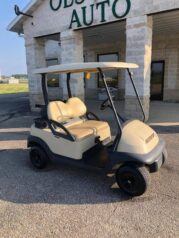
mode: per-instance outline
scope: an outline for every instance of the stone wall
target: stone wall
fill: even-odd
[[[160,61],[162,60],[165,61],[165,65],[164,84],[164,101],[177,102],[179,102],[179,35],[174,34],[172,35],[166,35],[161,37],[159,36],[154,36],[153,43],[152,61]]]
[[[147,120],[149,116],[149,107],[150,87],[151,65],[152,43],[152,33],[153,21],[152,17],[144,16],[140,16],[142,17],[138,17],[127,19],[126,36],[126,62],[134,62],[139,65],[139,69],[133,70],[135,83],[138,90],[139,95],[142,99],[143,106],[146,116]],[[134,117],[138,108],[138,102],[132,99],[136,99],[135,93],[130,81],[128,73],[126,75],[125,100],[125,109],[127,117]],[[135,102],[136,106],[133,105]],[[133,102],[131,107],[131,102]]]
[[[179,35],[177,36],[176,34],[165,37],[154,36],[153,43],[152,60],[157,61],[164,60],[165,62],[164,94],[164,101],[168,101],[179,102],[179,43]],[[97,61],[97,55],[100,54],[118,52],[120,61],[125,61],[125,49],[126,47],[125,42],[117,42],[114,44],[108,44],[94,45],[90,47],[85,46],[84,51],[85,61],[90,62]],[[60,64],[61,60],[61,48],[57,41],[49,41],[45,42],[41,41],[42,47],[44,43],[45,49],[45,59],[58,58]],[[41,92],[41,86],[39,86],[39,82],[37,80],[33,81],[31,79],[30,84],[31,88],[30,92],[32,109],[36,103],[43,103],[43,98]],[[91,80],[86,81],[86,87],[85,94],[86,98],[91,99],[98,99],[97,76],[93,74]],[[136,116],[140,113],[135,110],[141,110],[137,105],[138,104],[135,99],[135,96],[128,96],[126,104],[128,108],[125,112],[129,115],[131,110],[133,110]],[[60,88],[49,88],[50,99],[63,99],[63,78],[60,81]],[[123,70],[119,75],[119,86],[118,95],[117,99],[124,99],[125,89],[125,76]],[[146,107],[148,111],[149,104],[146,98],[143,98],[141,102],[146,103]],[[29,50],[27,53],[30,55],[33,52]],[[64,85],[65,89],[66,87],[65,83]]]
[[[61,45],[61,56],[62,64],[73,63],[82,62],[84,61],[83,48],[83,35],[82,31],[74,32],[69,30],[62,33],[61,34],[61,39],[60,37]],[[81,98],[82,99],[84,99],[84,78],[83,74],[72,74],[71,76],[71,80],[70,84],[72,93],[73,96],[77,96]],[[68,97],[66,85],[66,75],[65,78],[63,76],[63,98],[65,99]]]

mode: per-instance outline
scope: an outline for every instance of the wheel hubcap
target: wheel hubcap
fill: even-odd
[[[125,175],[122,176],[121,181],[123,185],[124,189],[130,192],[135,192],[136,190],[136,181],[134,177],[130,175],[125,174]]]

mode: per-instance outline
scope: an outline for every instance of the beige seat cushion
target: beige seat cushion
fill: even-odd
[[[101,141],[102,141],[108,138],[111,138],[111,135],[110,128],[107,122],[91,120],[86,120],[84,121],[83,121],[77,125],[78,124],[72,124],[77,127],[75,128],[80,128],[84,130],[89,130],[87,129],[93,130],[93,134],[96,136],[99,136]],[[74,117],[78,117],[86,115],[87,109],[83,101],[82,102],[80,98],[74,97],[68,100],[66,104],[67,104],[72,112],[73,116]]]
[[[81,121],[80,125],[78,122],[78,124],[65,126],[71,134],[73,136],[74,136],[76,141],[80,141],[90,136],[94,135],[94,130],[89,128],[83,128],[80,126],[82,123]],[[64,134],[65,134],[65,131],[63,129],[57,128],[56,127],[56,131],[61,133]]]
[[[73,97],[69,99],[68,100],[66,103],[66,104],[71,112],[72,112],[72,116],[73,118],[80,117],[84,116],[86,114],[87,110],[87,109],[83,101],[80,99],[76,97]]]
[[[91,120],[86,120],[88,121],[83,121],[83,122],[75,126],[72,127],[74,128],[84,130],[90,130],[90,133],[92,130],[92,134],[93,134],[97,137],[99,136],[101,141],[103,141],[107,139],[110,139],[111,137],[110,127],[109,126],[107,122]],[[70,129],[69,127],[68,129]]]
[[[100,140],[103,141],[109,138],[111,139],[111,133],[110,128],[108,123],[103,121],[88,120],[86,121],[82,124],[83,129],[84,127],[87,128],[87,127],[93,129],[95,135],[100,137]]]
[[[48,104],[48,118],[51,120],[53,120],[57,122],[65,122],[71,118],[72,118],[72,112],[70,108],[70,106],[69,108],[67,104],[66,106],[66,103],[59,101],[53,101]]]
[[[65,126],[68,130],[75,138],[78,141],[80,141],[90,136],[100,137],[100,140],[103,141],[107,139],[111,139],[111,135],[110,128],[107,122],[97,121],[89,120],[91,121],[82,121],[81,119],[81,121],[73,125],[73,124]],[[58,132],[65,133],[62,129],[58,129]]]
[[[66,103],[59,101],[50,102],[48,106],[48,118],[55,121],[62,123],[69,131],[78,141],[84,139],[89,136],[93,135],[96,137],[100,137],[100,140],[103,141],[112,137],[111,136],[110,128],[107,122],[81,119],[80,117],[84,116],[85,115],[87,110],[85,105],[79,98],[73,97],[75,98],[70,98]],[[62,132],[60,133],[65,133],[63,130],[59,129],[56,130]]]
[[[62,124],[67,128],[74,126],[81,125],[84,121],[84,119],[78,118],[74,118],[72,119],[67,120],[69,121],[66,121],[66,123]]]
[[[68,128],[69,132],[74,136],[77,141],[80,141],[92,135],[93,135],[93,131],[92,129],[82,128],[79,126],[76,126]]]

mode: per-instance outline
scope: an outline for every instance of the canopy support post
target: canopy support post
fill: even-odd
[[[41,79],[42,87],[43,94],[45,105],[47,106],[49,102],[48,94],[47,85],[46,75],[44,72],[42,75],[42,81]]]
[[[115,116],[119,131],[119,134],[117,136],[116,141],[119,141],[122,135],[122,126],[120,120],[118,116],[118,114],[115,107],[112,97],[110,92],[106,81],[105,76],[101,68],[98,68],[98,70],[100,74],[101,78],[103,81],[108,97],[109,101],[110,101],[111,107],[113,111],[114,115]],[[115,143],[114,150],[116,150],[117,143]]]
[[[72,98],[71,88],[70,85],[71,73],[67,73],[67,85],[68,97],[71,98]]]
[[[146,121],[146,117],[142,103],[139,95],[135,84],[133,78],[132,73],[129,68],[127,68],[128,74],[132,84],[134,90],[138,101],[143,115],[143,120],[141,121],[145,122]]]

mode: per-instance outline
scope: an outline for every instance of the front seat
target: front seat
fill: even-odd
[[[74,125],[76,128],[87,129],[93,130],[93,134],[97,137],[99,137],[100,141],[109,140],[111,140],[111,133],[110,128],[108,123],[103,121],[91,120],[84,119],[78,125]],[[85,105],[82,100],[76,97],[75,97],[68,99],[68,100],[66,104],[71,111],[72,113],[72,117],[74,118],[78,118],[83,117],[86,115],[87,111],[87,109]]]
[[[72,118],[73,118],[72,112],[69,106],[63,102],[59,101],[53,101],[48,104],[48,119],[62,124],[63,126],[67,128],[70,133],[75,139],[76,141],[80,141],[94,134],[92,129],[88,128],[83,128],[77,126],[83,122],[83,120],[77,118],[77,120],[73,120]],[[64,130],[57,127],[54,129],[58,132],[66,134]]]

